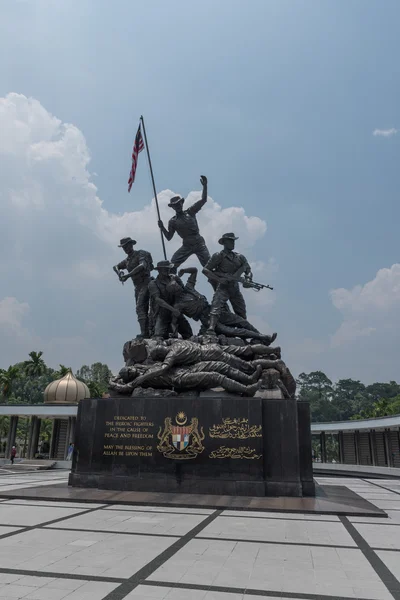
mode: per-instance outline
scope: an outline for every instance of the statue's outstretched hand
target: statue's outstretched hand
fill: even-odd
[[[197,275],[197,269],[192,267],[188,267],[186,268],[181,268],[178,272],[178,277],[181,277],[186,274],[191,274],[195,272]]]
[[[203,175],[201,175],[200,178],[200,182],[204,188],[205,185],[207,185],[208,181],[207,182],[207,177]]]
[[[159,228],[162,229],[164,227],[163,222],[162,220],[159,220],[158,223]]]

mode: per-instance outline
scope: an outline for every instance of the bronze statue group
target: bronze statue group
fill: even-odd
[[[175,212],[166,229],[161,219],[158,224],[163,235],[169,242],[176,232],[182,240],[182,245],[172,256],[171,261],[163,260],[154,265],[149,251],[135,249],[137,241],[129,237],[120,240],[120,246],[127,256],[113,268],[122,283],[132,278],[135,292],[136,309],[140,332],[136,339],[126,343],[124,347],[125,366],[110,383],[110,389],[120,393],[138,395],[148,388],[158,394],[167,395],[194,390],[200,391],[220,387],[231,393],[253,396],[260,388],[279,389],[283,397],[294,397],[295,381],[280,357],[280,347],[270,347],[277,334],[263,335],[247,320],[246,305],[240,286],[257,290],[270,287],[254,282],[250,266],[245,256],[234,251],[237,238],[234,233],[224,233],[219,240],[222,250],[211,256],[204,239],[200,234],[196,215],[207,202],[207,177],[201,176],[200,181],[203,187],[202,198],[187,209],[183,208],[185,200],[179,196],[172,198],[169,205]],[[198,268],[179,268],[191,255],[196,255],[214,292],[211,304],[196,288]],[[200,322],[200,333],[195,337],[188,319]],[[152,277],[152,270],[158,271],[156,277]],[[186,283],[181,279],[187,275]]]

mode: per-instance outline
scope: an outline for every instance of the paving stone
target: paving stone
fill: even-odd
[[[243,590],[262,590],[273,600],[288,594],[294,600],[296,595],[311,596],[356,598],[372,600],[389,600],[392,596],[378,574],[383,575],[379,558],[393,576],[390,585],[398,585],[397,592],[400,597],[400,570],[400,520],[400,510],[388,510],[388,518],[352,516],[342,522],[337,515],[244,510],[226,510],[210,522],[214,510],[199,506],[183,509],[178,506],[106,505],[96,502],[92,503],[22,499],[0,503],[0,537],[0,569],[0,600],[22,598],[29,600],[96,600],[120,598],[116,590],[122,582],[128,591],[123,600],[258,600],[261,596],[243,595]],[[388,503],[395,509],[400,503],[400,497],[389,490],[382,490],[372,483],[355,479],[317,478],[325,485],[330,485],[331,496],[338,485],[346,486],[377,506]],[[67,477],[42,474],[36,477],[19,474],[6,482],[0,475],[0,489],[24,487],[30,490],[42,488],[49,483],[58,491],[57,483]],[[160,565],[157,557],[182,538],[185,543]],[[386,548],[376,552],[377,562],[369,561],[358,546],[362,539],[363,548]],[[146,585],[135,586],[135,573],[144,567],[149,569]],[[205,522],[209,522],[193,540],[186,536]],[[52,519],[61,519],[57,523],[44,527],[40,525]],[[22,532],[14,524],[29,528]],[[396,487],[393,481],[384,485]]]

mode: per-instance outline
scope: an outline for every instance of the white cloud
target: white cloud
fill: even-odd
[[[23,354],[32,350],[43,350],[50,365],[57,366],[59,362],[76,367],[97,360],[108,362],[112,368],[119,368],[123,341],[137,333],[132,287],[129,283],[121,287],[111,267],[124,256],[118,247],[119,239],[128,235],[137,238],[140,246],[152,252],[155,261],[162,259],[154,200],[140,210],[119,215],[105,209],[89,172],[90,155],[84,136],[78,128],[53,117],[37,100],[13,93],[0,100],[0,159],[2,167],[0,198],[2,217],[0,224],[0,268],[3,294],[0,298],[0,367],[25,358]],[[242,207],[222,207],[210,198],[199,215],[199,224],[211,252],[219,250],[218,239],[224,231],[235,231],[239,236],[238,249],[251,256],[251,248],[266,232],[266,223],[257,217],[248,216]],[[158,195],[162,218],[166,222],[172,214],[167,205],[175,191],[165,190]],[[276,267],[273,262],[256,264],[257,278],[267,282]],[[256,311],[261,295],[246,290],[250,313],[253,306]],[[185,201],[189,205],[200,197],[200,192],[191,192]],[[179,239],[175,239],[167,245],[170,256],[179,244]],[[211,289],[205,279],[200,285],[210,298]],[[190,264],[198,264],[194,258]]]
[[[391,137],[397,134],[398,130],[394,128],[389,128],[391,129],[375,129],[373,132],[373,136],[384,137],[386,138]]]
[[[373,327],[369,326],[363,327],[359,320],[347,320],[342,323],[339,328],[331,338],[331,344],[333,348],[338,347],[352,342],[358,338],[363,337],[368,337],[377,330]]]
[[[369,314],[372,312],[376,314],[385,314],[385,312],[400,305],[400,264],[396,263],[389,268],[383,268],[378,271],[374,279],[363,285],[357,285],[351,290],[340,288],[332,291],[331,296],[334,306],[345,313]]]
[[[400,327],[398,316],[400,309],[400,264],[395,263],[389,268],[380,269],[372,280],[363,285],[358,285],[350,290],[342,288],[331,291],[331,298],[333,305],[342,313],[343,321],[331,340],[333,346],[339,346],[351,343],[360,338],[372,337],[375,346],[380,335],[390,340],[393,335],[400,336]]]
[[[11,329],[15,333],[19,333],[21,330],[23,318],[29,313],[30,309],[29,304],[23,302],[19,302],[15,297],[5,297],[0,302],[0,327],[6,327]]]

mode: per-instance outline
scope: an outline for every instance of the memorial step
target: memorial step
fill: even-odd
[[[1,465],[1,470],[17,470],[32,471],[47,470],[53,468],[57,461],[52,461],[46,460],[42,461],[38,461],[26,459],[22,459],[17,461],[15,461],[14,464],[8,463]]]

